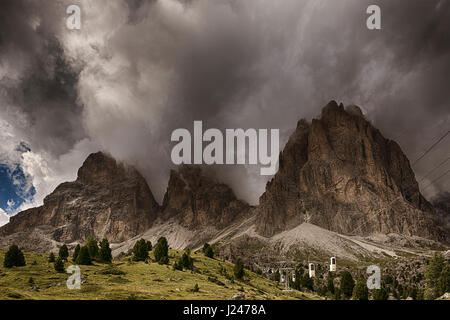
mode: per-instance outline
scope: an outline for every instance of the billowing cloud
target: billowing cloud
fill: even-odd
[[[204,127],[229,128],[280,128],[282,146],[299,119],[317,116],[322,106],[332,99],[361,106],[370,120],[388,137],[397,140],[410,158],[414,159],[450,127],[449,101],[450,55],[450,3],[442,0],[361,1],[357,0],[324,1],[298,0],[275,1],[267,0],[224,1],[192,0],[69,1],[82,7],[82,30],[66,30],[64,21],[66,0],[36,5],[33,1],[6,1],[2,2],[0,21],[0,38],[2,42],[0,70],[0,102],[3,106],[0,118],[10,126],[15,142],[26,141],[32,149],[19,159],[36,188],[35,202],[39,202],[59,182],[72,178],[86,154],[99,148],[120,159],[135,164],[144,174],[157,197],[161,199],[166,187],[170,166],[170,132],[179,127],[191,128],[194,120],[203,120]],[[261,177],[256,166],[224,166],[215,169],[215,174],[232,186],[239,196],[255,204],[265,187],[266,177]],[[419,178],[445,158],[450,142],[449,138],[414,168]],[[382,29],[371,31],[366,28],[366,9],[369,4],[378,4],[382,10]],[[448,179],[442,179],[425,190],[430,195],[449,188]],[[422,182],[422,188],[434,180],[431,176]]]
[[[0,227],[8,223],[9,221],[9,217],[6,213],[5,211],[0,208]]]

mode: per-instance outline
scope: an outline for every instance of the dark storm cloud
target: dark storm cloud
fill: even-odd
[[[6,0],[0,2],[0,33],[1,45],[0,49],[1,65],[11,71],[0,79],[1,101],[3,108],[3,117],[15,123],[17,127],[32,146],[34,150],[42,150],[58,156],[69,151],[84,135],[81,120],[82,107],[77,100],[77,88],[79,70],[75,70],[66,59],[62,46],[58,39],[59,30],[55,26],[55,22],[61,21],[64,11],[58,10],[54,7],[45,8],[36,1],[14,1]],[[22,122],[15,121],[17,117],[22,117]]]
[[[215,1],[135,0],[99,1],[92,2],[80,1],[84,15],[82,28],[79,34],[62,30],[63,20],[44,18],[64,14],[64,6],[18,1],[1,2],[11,7],[3,9],[1,41],[18,52],[19,62],[15,62],[12,50],[1,48],[2,60],[26,76],[2,80],[2,90],[31,124],[26,135],[39,146],[45,145],[55,153],[64,153],[86,134],[98,147],[138,166],[146,176],[153,191],[161,198],[167,182],[170,159],[170,132],[179,127],[192,128],[192,120],[202,120],[205,127],[230,128],[280,128],[283,144],[294,129],[298,119],[315,117],[329,100],[360,105],[370,120],[388,137],[396,140],[412,160],[450,128],[450,91],[448,87],[450,71],[450,3],[442,0],[354,0],[322,1],[292,0],[221,0]],[[259,167],[218,167],[218,175],[235,189],[239,195],[254,203],[264,190],[266,177],[259,176]],[[450,143],[449,139],[415,167],[418,178],[446,157]],[[369,4],[378,4],[382,10],[382,30],[367,30],[366,25],[366,10]],[[431,193],[450,188],[447,179],[426,190]],[[41,18],[38,28],[31,27],[37,16]]]

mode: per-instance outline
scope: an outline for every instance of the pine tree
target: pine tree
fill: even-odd
[[[152,249],[152,245],[151,241],[147,241],[146,243],[147,247],[147,251],[151,251]]]
[[[92,263],[91,256],[90,258],[89,250],[87,246],[83,246],[82,248],[81,246],[79,253],[77,257],[76,263],[80,265],[91,265]]]
[[[308,289],[312,291],[314,291],[314,280],[311,278],[310,278],[308,274],[306,274],[301,277],[300,282],[302,288]]]
[[[277,270],[274,275],[274,280],[277,282],[279,282],[281,277],[281,275],[279,271],[280,270]]]
[[[64,263],[63,259],[59,256],[54,263],[54,268],[56,271],[60,273],[64,273],[65,272]]]
[[[354,299],[352,300],[368,300],[368,290],[366,282],[364,278],[359,278],[359,279],[357,282],[356,286],[354,286],[352,298]]]
[[[191,250],[187,249],[180,258],[178,262],[178,265],[182,267],[180,268],[190,269],[188,270],[193,270],[194,265],[192,264],[194,263],[192,258],[190,255],[190,251]]]
[[[59,253],[59,257],[63,260],[67,260],[67,259],[69,255],[68,248],[64,243],[64,245],[60,247]]]
[[[336,300],[340,300],[341,298],[341,290],[339,288],[335,288],[334,299]]]
[[[51,262],[55,262],[55,256],[53,252],[52,251],[49,255],[49,257],[48,262],[53,263]]]
[[[347,298],[351,297],[353,293],[353,288],[354,290],[355,283],[352,276],[348,271],[344,271],[342,274],[341,279],[341,287],[340,287],[342,295]]]
[[[86,242],[86,247],[88,248],[89,254],[91,259],[94,259],[98,257],[98,253],[99,249],[98,247],[97,240],[95,239],[91,236],[89,236]]]
[[[74,250],[72,257],[72,260],[75,261],[76,261],[79,254],[80,248],[81,248],[79,244],[78,243]]]
[[[199,287],[197,282],[194,286],[193,291],[194,292],[199,292]]]
[[[110,263],[112,260],[112,255],[109,243],[107,239],[103,239],[100,243],[100,247],[99,254],[100,258],[102,261]]]
[[[133,260],[136,261],[145,261],[148,257],[147,243],[146,242],[144,239],[139,239],[135,244],[133,248]]]
[[[434,299],[440,296],[448,290],[450,289],[449,287],[450,277],[449,263],[447,262],[442,254],[438,253],[430,260],[426,268],[425,273],[425,280],[427,284],[427,288],[425,296],[426,299]]]
[[[4,262],[4,267],[9,268],[16,266],[17,267],[21,266],[25,266],[26,264],[24,256],[22,252],[17,245],[13,244],[9,248],[5,255]]]
[[[156,245],[154,249],[154,253],[155,259],[158,263],[163,264],[167,264],[168,262],[168,246],[167,239],[164,237],[160,237],[162,238],[159,238]]]
[[[327,289],[327,291],[334,295],[335,290],[333,278],[330,275],[328,278]]]
[[[438,280],[437,286],[437,290],[439,295],[440,296],[447,292],[450,292],[450,266],[448,262],[443,268],[441,272],[441,274]]]
[[[236,279],[241,279],[243,278],[245,274],[244,265],[241,259],[242,258],[238,258],[235,264],[234,269],[234,275]]]
[[[387,300],[389,295],[384,287],[379,288],[381,289],[375,289],[373,292],[373,299],[376,300]]]
[[[214,252],[211,246],[209,246],[205,249],[204,254],[205,256],[209,258],[214,258]]]
[[[208,247],[209,249],[210,245],[209,243],[205,243],[202,249],[202,251],[204,254],[207,249]]]

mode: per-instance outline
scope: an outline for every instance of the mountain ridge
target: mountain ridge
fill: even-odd
[[[322,109],[321,117],[311,121],[299,120],[296,128],[279,157],[279,170],[267,184],[258,206],[254,207],[237,198],[230,187],[205,175],[200,166],[180,165],[177,170],[171,170],[166,193],[161,205],[157,203],[146,181],[135,168],[119,162],[102,152],[89,155],[79,170],[76,181],[62,183],[45,198],[42,206],[26,210],[11,218],[9,223],[0,228],[0,247],[16,242],[29,248],[49,250],[61,243],[81,243],[90,235],[100,238],[106,237],[110,242],[120,244],[142,235],[153,238],[149,231],[159,235],[158,227],[172,234],[171,241],[180,245],[191,246],[214,239],[221,235],[222,239],[230,239],[225,231],[247,233],[232,227],[251,220],[250,235],[269,239],[307,223],[344,235],[398,234],[421,237],[445,242],[447,234],[434,219],[435,212],[432,206],[421,194],[408,160],[397,143],[386,138],[365,119],[359,107],[338,105],[334,100]]]

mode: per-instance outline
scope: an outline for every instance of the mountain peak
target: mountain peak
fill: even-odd
[[[359,107],[351,105],[346,108],[332,100],[323,108],[320,119],[313,119],[309,127],[306,122],[300,122],[281,154],[279,170],[272,180],[267,184],[265,193],[260,197],[260,203],[258,207],[257,232],[265,236],[271,236],[279,232],[293,228],[303,222],[312,223],[337,233],[366,235],[375,232],[414,235],[438,239],[438,229],[434,221],[434,210],[420,193],[417,182],[408,160],[398,145],[385,137],[365,119]]]
[[[159,206],[145,180],[136,169],[118,162],[110,156],[102,152],[98,152],[89,155],[78,172],[78,177],[76,181],[62,183],[50,194],[45,198],[43,206],[24,211],[11,218],[10,223],[0,228],[0,234],[9,235],[27,230],[31,236],[34,228],[44,228],[48,233],[48,239],[65,242],[85,240],[90,235],[99,238],[106,238],[111,241],[124,241],[148,229],[156,218],[159,211]],[[26,243],[27,239],[22,239],[21,243]]]
[[[237,199],[231,188],[225,184],[218,182],[204,174],[200,166],[190,165],[183,165],[176,170],[172,170],[169,179],[167,191],[164,197],[163,206],[163,216],[167,217],[174,217],[182,222],[181,223],[184,227],[211,226],[224,227],[234,220],[247,213],[251,209],[249,205]]]

